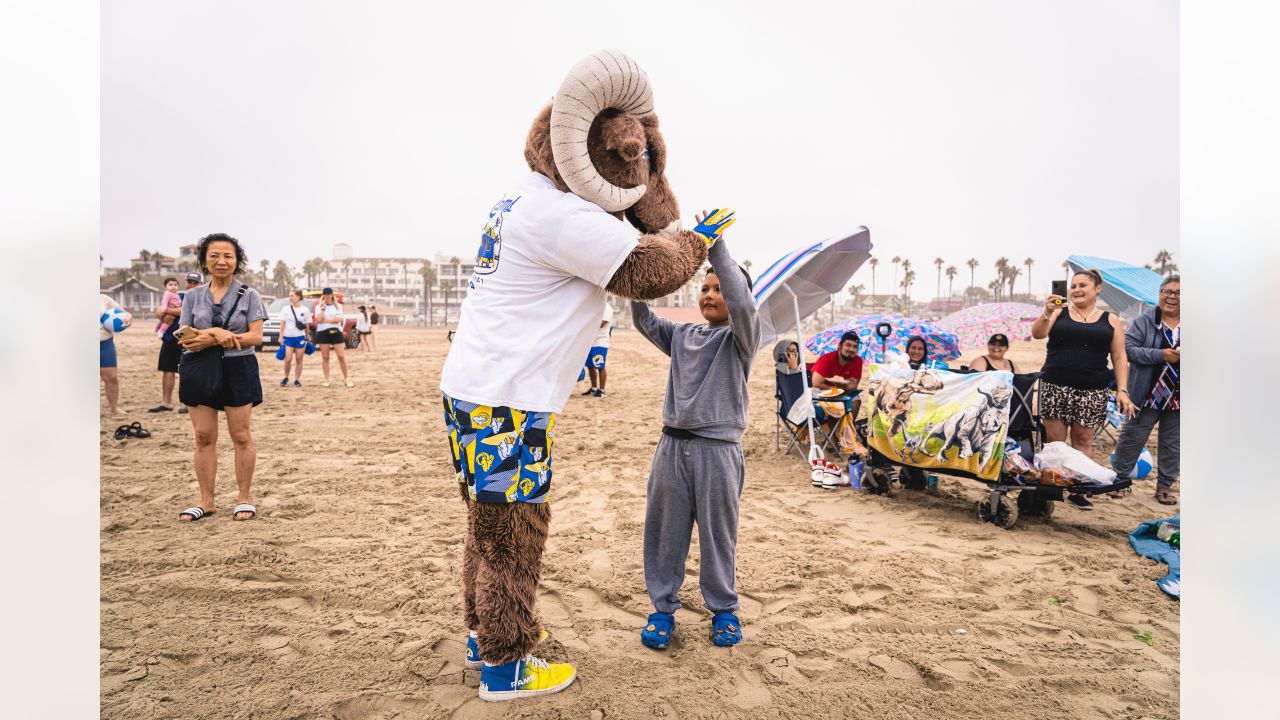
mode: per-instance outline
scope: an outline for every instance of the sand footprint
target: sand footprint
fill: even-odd
[[[583,557],[588,566],[587,574],[590,578],[598,583],[602,583],[606,582],[612,578],[614,573],[613,566],[608,556],[607,550],[603,548],[599,548],[586,553]]]
[[[744,709],[752,709],[766,706],[771,703],[772,696],[760,674],[747,668],[737,668],[729,685],[731,692],[728,697],[729,701],[738,707]]]
[[[894,591],[893,587],[882,584],[866,586],[858,586],[853,590],[839,595],[839,600],[851,608],[858,608],[878,601]]]

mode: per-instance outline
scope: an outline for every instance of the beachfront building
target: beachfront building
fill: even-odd
[[[158,305],[164,292],[163,280],[165,276],[153,274],[137,276],[117,269],[111,274],[100,276],[100,292],[110,297],[120,306],[135,315],[153,312]]]
[[[386,322],[415,321],[425,314],[423,266],[431,262],[426,258],[402,257],[359,257],[354,255],[350,244],[338,243],[333,246],[331,259],[324,263],[314,279],[317,287],[330,286],[340,290],[348,298],[347,305],[377,304]],[[468,277],[471,269],[469,264],[465,266]],[[303,273],[295,275],[296,278],[307,278]]]

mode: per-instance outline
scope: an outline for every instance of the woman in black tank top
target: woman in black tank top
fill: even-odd
[[[1040,381],[1039,406],[1047,442],[1064,441],[1087,455],[1091,453],[1095,431],[1105,425],[1110,383],[1114,380],[1118,390],[1117,405],[1125,417],[1133,417],[1135,410],[1128,393],[1128,367],[1123,325],[1117,316],[1096,307],[1103,279],[1096,269],[1076,273],[1072,278],[1067,299],[1052,294],[1046,299],[1045,310],[1031,328],[1034,339],[1048,338],[1047,355]],[[1081,495],[1072,495],[1068,501],[1082,509],[1092,509],[1092,504]]]

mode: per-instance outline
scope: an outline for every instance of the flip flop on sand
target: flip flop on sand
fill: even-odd
[[[256,506],[249,503],[241,503],[236,505],[232,512],[233,519],[239,521],[251,520],[256,518]],[[240,513],[250,513],[249,517],[240,517]]]
[[[143,428],[141,424],[135,421],[127,427],[127,432],[130,437],[141,438],[146,438],[151,436],[151,432]]]
[[[1166,489],[1158,489],[1155,494],[1155,498],[1158,503],[1165,505],[1177,505],[1178,501],[1171,491]]]
[[[641,640],[644,645],[653,649],[664,650],[669,646],[674,626],[674,616],[668,613],[654,612],[648,616],[647,625],[641,630]]]
[[[725,647],[733,646],[742,641],[741,624],[737,616],[730,612],[721,612],[713,615],[711,639],[714,645]]]
[[[129,431],[129,425],[121,425],[114,431],[113,438],[119,442],[126,439],[130,436]]]
[[[215,510],[205,510],[197,505],[184,510],[179,513],[179,522],[195,522],[204,518],[215,514]],[[189,516],[190,520],[184,520],[183,516]]]

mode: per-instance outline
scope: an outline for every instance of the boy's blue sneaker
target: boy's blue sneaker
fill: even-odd
[[[742,639],[741,624],[737,616],[730,612],[721,612],[714,615],[712,621],[712,630],[711,641],[718,646],[728,647],[738,644]]]
[[[524,658],[499,665],[483,664],[478,695],[484,701],[496,702],[559,692],[571,684],[576,676],[576,669],[569,663],[549,663],[530,654]]]
[[[468,669],[481,669],[483,664],[479,649],[477,637],[469,631],[466,642],[466,655],[464,666]],[[538,643],[544,642],[549,636],[546,630],[542,628],[538,639]]]
[[[653,649],[662,650],[668,648],[670,643],[674,626],[674,616],[668,613],[656,612],[649,615],[645,626],[641,632],[641,640],[644,645]]]

